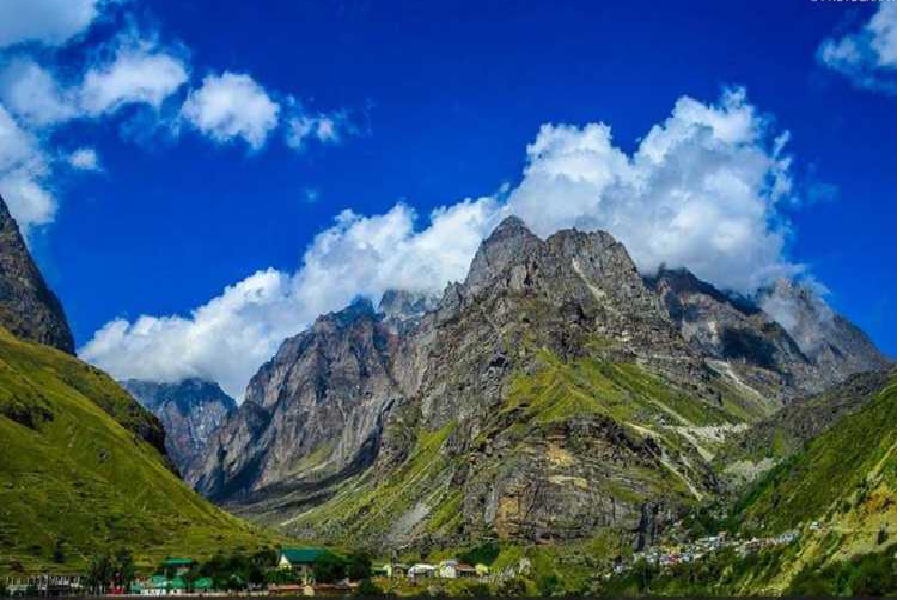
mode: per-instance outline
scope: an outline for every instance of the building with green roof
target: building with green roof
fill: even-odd
[[[212,578],[206,577],[202,577],[193,582],[193,587],[194,591],[199,592],[206,592],[212,590],[214,586]]]
[[[285,548],[280,551],[278,561],[279,568],[292,571],[297,574],[301,582],[305,584],[311,583],[314,579],[313,566],[318,559],[329,551],[319,548],[308,548]]]
[[[185,579],[181,577],[173,577],[169,582],[169,593],[176,594],[182,594],[187,592],[188,588],[187,583]]]

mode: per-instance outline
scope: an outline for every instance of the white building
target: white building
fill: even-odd
[[[437,570],[435,566],[424,563],[418,563],[409,568],[407,575],[410,580],[414,580],[430,578],[434,578]]]

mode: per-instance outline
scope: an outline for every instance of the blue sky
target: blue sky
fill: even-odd
[[[679,219],[692,245],[628,243],[639,264],[683,263],[720,285],[748,292],[776,274],[790,274],[827,287],[826,301],[865,329],[884,352],[896,356],[896,64],[877,52],[879,3],[811,1],[647,2],[218,2],[73,0],[54,9],[53,0],[35,0],[34,22],[0,28],[6,77],[0,76],[0,103],[33,146],[32,169],[0,178],[0,191],[25,223],[36,258],[65,306],[80,348],[93,343],[87,356],[115,374],[170,378],[194,373],[226,380],[233,393],[283,336],[300,330],[321,310],[336,309],[356,292],[374,296],[393,284],[432,289],[459,273],[477,242],[505,211],[523,212],[530,224],[603,226],[634,221],[645,210],[656,213],[645,233],[652,238],[665,223],[674,191],[706,196]],[[673,138],[687,122],[693,137],[664,164],[633,169],[620,163],[637,152],[654,125]],[[52,80],[51,102],[14,89],[28,63]],[[417,238],[433,224],[432,209],[450,206],[455,228]],[[717,165],[727,165],[730,187],[696,190]],[[727,236],[737,226],[747,249],[729,240],[706,247],[703,237]],[[693,131],[698,123],[711,126],[712,141]],[[378,257],[378,266],[366,266],[357,249]],[[548,170],[564,169],[567,186],[548,176]],[[48,198],[29,192],[23,177],[38,184]],[[790,181],[790,190],[775,191],[774,179]],[[610,168],[618,183],[599,181]],[[584,209],[585,199],[596,196],[600,205]],[[344,268],[347,261],[361,264],[362,273]],[[149,350],[168,358],[145,360]],[[64,15],[79,4],[84,13]]]

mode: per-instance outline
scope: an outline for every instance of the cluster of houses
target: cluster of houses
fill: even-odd
[[[612,571],[604,574],[604,578],[608,579],[614,574],[621,574],[631,569],[640,561],[663,568],[669,568],[679,564],[691,563],[699,560],[724,548],[733,548],[741,558],[765,548],[793,543],[799,536],[798,531],[792,530],[774,537],[742,539],[728,539],[727,532],[721,531],[718,535],[702,537],[694,541],[674,546],[652,546],[645,550],[634,553],[628,562],[621,558],[613,562]]]
[[[7,594],[14,597],[35,595],[44,596],[53,596],[77,594],[87,587],[82,576],[78,575],[58,575],[43,574],[24,577],[8,577],[2,582]]]
[[[627,559],[620,557],[613,562],[611,571],[602,574],[605,580],[628,571],[641,561],[663,568],[698,561],[725,548],[732,548],[742,557],[765,548],[790,544],[799,538],[798,531],[792,530],[773,537],[742,539],[729,539],[726,532],[671,546],[656,546],[637,552]],[[482,582],[498,584],[511,577],[529,573],[531,565],[527,558],[522,558],[517,568],[511,566],[502,571],[494,572],[484,564],[469,565],[451,557],[434,564],[422,562],[409,565],[394,561],[372,567],[372,576],[389,579],[405,579],[414,584],[423,580],[446,579],[476,579]],[[168,558],[162,564],[161,573],[133,581],[127,589],[109,589],[111,593],[149,596],[182,595],[192,593],[204,594],[215,590],[212,578],[202,577],[188,581],[186,576],[198,563],[191,558]],[[350,589],[359,584],[347,581],[329,586],[315,585],[314,565],[326,550],[314,548],[286,548],[279,551],[277,568],[292,571],[298,583],[287,585],[271,585],[257,592],[267,594],[313,595],[325,587],[345,588]],[[8,595],[15,596],[33,595],[54,596],[77,594],[87,590],[88,584],[82,575],[36,575],[18,579],[9,578],[3,583]],[[812,531],[820,531],[825,527],[816,521],[806,525]]]
[[[162,573],[155,574],[149,577],[135,580],[127,590],[128,594],[157,596],[166,595],[182,595],[191,591],[200,593],[212,591],[213,587],[213,582],[211,578],[205,577],[197,578],[189,583],[185,576],[198,563],[191,558],[167,558],[162,565]]]
[[[373,567],[373,576],[377,577],[392,578],[405,577],[412,581],[437,578],[446,579],[481,578],[487,576],[490,571],[489,567],[480,563],[473,566],[461,562],[454,558],[440,561],[437,565],[426,563],[418,563],[410,565],[395,562]]]

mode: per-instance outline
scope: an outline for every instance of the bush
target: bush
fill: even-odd
[[[380,597],[384,595],[383,590],[377,585],[370,580],[372,579],[364,578],[360,583],[355,595],[361,597]]]
[[[367,554],[359,552],[349,555],[346,561],[345,573],[348,578],[353,581],[368,580],[371,576],[372,563],[371,559]]]
[[[500,554],[500,548],[498,544],[494,542],[487,542],[459,555],[459,561],[472,565],[480,563],[486,565],[492,565]]]
[[[345,564],[343,560],[334,554],[326,552],[317,557],[313,565],[313,571],[317,582],[322,583],[333,583],[338,581],[345,576]]]

